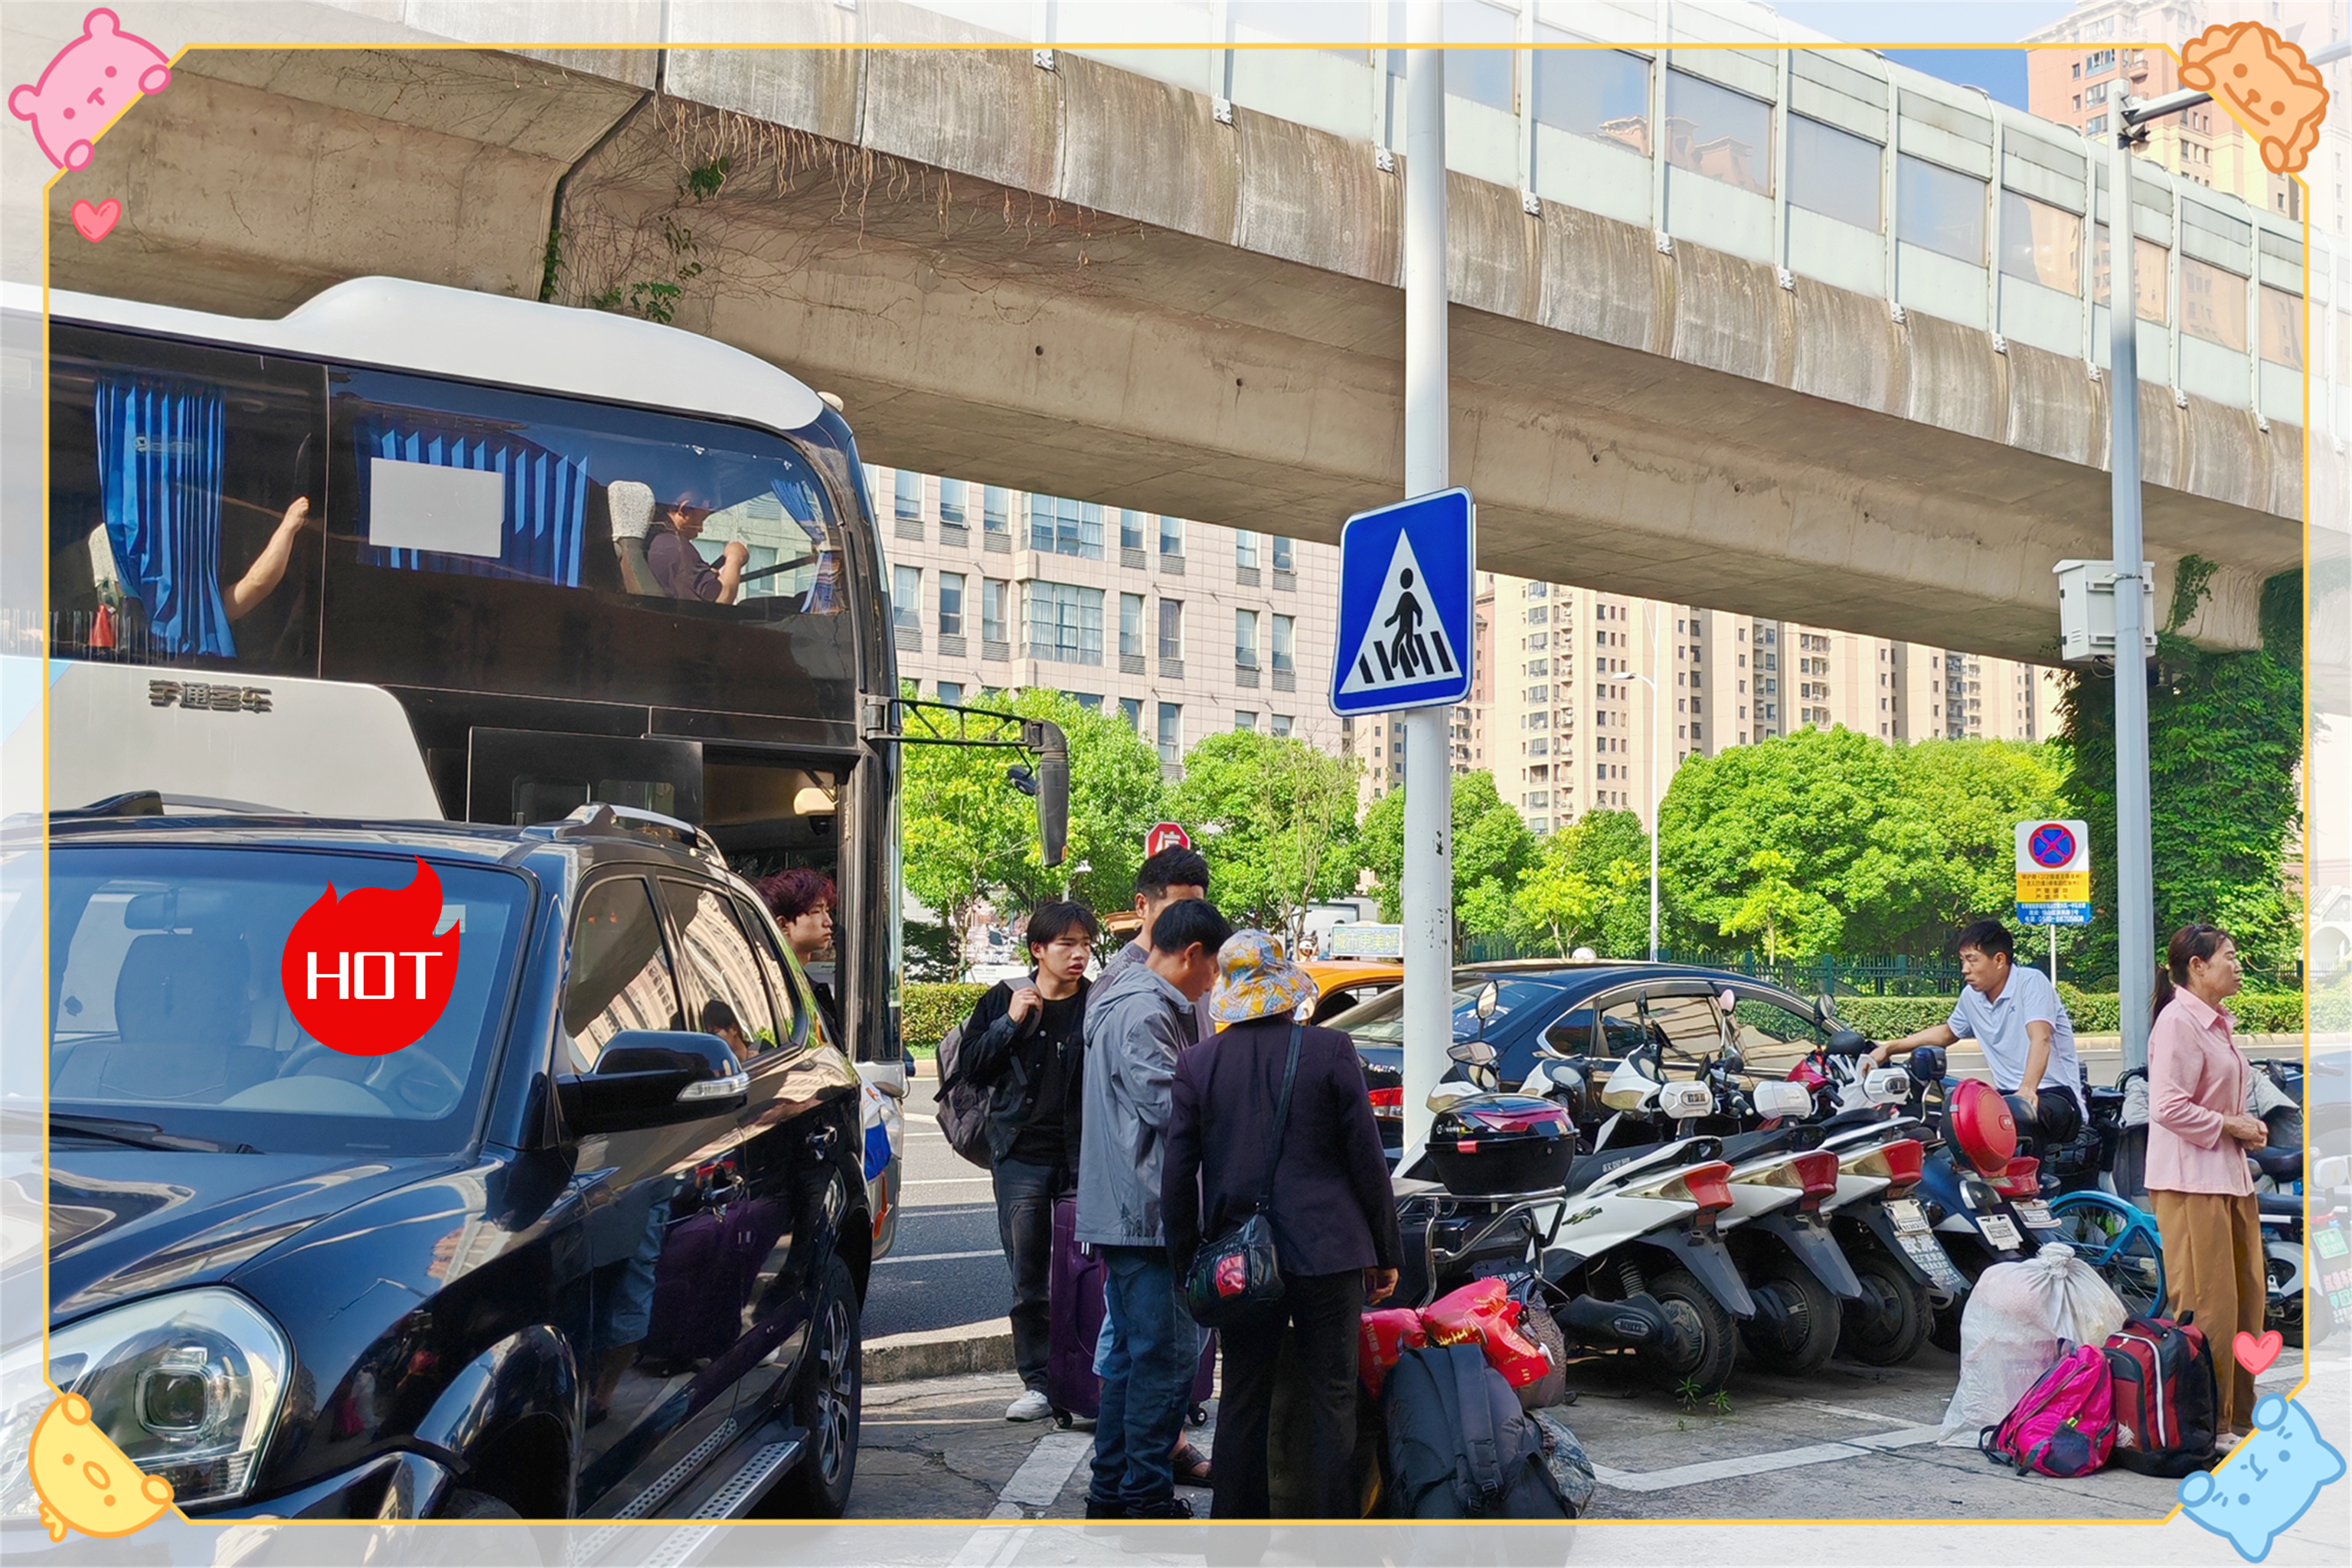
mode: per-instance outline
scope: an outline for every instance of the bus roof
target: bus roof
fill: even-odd
[[[364,277],[332,285],[279,320],[232,317],[58,289],[47,291],[48,312],[55,319],[389,370],[406,371],[733,420],[782,433],[802,429],[821,416],[818,396],[801,381],[752,354],[697,333],[604,311],[578,309],[387,277]],[[5,293],[7,309],[39,313],[39,290],[10,284]]]

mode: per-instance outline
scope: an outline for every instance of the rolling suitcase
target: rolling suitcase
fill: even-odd
[[[1058,1426],[1068,1426],[1074,1417],[1091,1420],[1098,1414],[1100,1384],[1093,1363],[1105,1313],[1104,1294],[1105,1268],[1100,1259],[1083,1251],[1076,1240],[1076,1195],[1068,1193],[1055,1199],[1049,1283],[1050,1315],[1047,1394]],[[1197,1426],[1206,1417],[1202,1409],[1213,1392],[1217,1342],[1213,1333],[1206,1334],[1190,1398],[1189,1421]]]

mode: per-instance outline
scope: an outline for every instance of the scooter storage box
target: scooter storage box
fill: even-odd
[[[1538,1096],[1491,1095],[1442,1110],[1433,1120],[1427,1153],[1442,1183],[1454,1194],[1482,1194],[1534,1193],[1562,1186],[1578,1149],[1577,1132],[1558,1103]]]
[[[2004,1098],[1986,1083],[1972,1079],[1960,1081],[1953,1089],[1945,1113],[1948,1140],[1981,1173],[1991,1178],[2003,1175],[2016,1152],[2018,1128]]]

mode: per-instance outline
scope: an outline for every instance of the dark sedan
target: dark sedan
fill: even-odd
[[[1451,1037],[1457,1041],[1481,1037],[1495,1047],[1496,1075],[1505,1088],[1517,1086],[1535,1063],[1539,1045],[1571,1057],[1617,1058],[1644,1039],[1658,1042],[1668,1063],[1695,1063],[1733,1040],[1751,1068],[1782,1067],[1825,1043],[1829,1034],[1817,1005],[1770,984],[1724,971],[1643,962],[1524,963],[1465,966],[1455,970]],[[1386,1144],[1393,1156],[1403,1134],[1402,989],[1389,992],[1328,1021],[1355,1038]],[[1477,997],[1489,982],[1496,987],[1496,1003],[1482,1031],[1476,1010]],[[1727,991],[1735,1000],[1727,1020],[1719,999]]]
[[[167,1479],[191,1515],[312,1518],[730,1517],[756,1505],[837,1516],[854,1478],[860,1408],[858,1321],[873,1237],[859,1157],[859,1085],[771,917],[702,834],[670,820],[595,806],[563,823],[515,828],[232,817],[52,820],[46,911],[26,899],[7,916],[8,982],[47,988],[50,1369],[138,1467]],[[371,998],[436,977],[445,932],[456,944],[446,1004],[414,1042],[374,1056],[321,1043],[295,1015],[327,984]],[[352,906],[365,891],[400,901],[417,927],[325,961],[295,939],[331,893]],[[0,1489],[0,1514],[28,1512],[22,1487]]]

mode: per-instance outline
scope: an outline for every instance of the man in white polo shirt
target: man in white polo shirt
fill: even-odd
[[[2037,968],[2014,964],[2011,933],[1998,921],[1983,919],[1960,932],[1958,951],[1965,986],[1948,1021],[1880,1046],[1871,1054],[1877,1064],[1921,1046],[1948,1047],[1959,1038],[1973,1037],[1979,1045],[1997,1089],[2021,1101],[2033,1124],[2030,1131],[2047,1142],[2063,1142],[2077,1134],[2082,1124],[2081,1074],[2071,1020],[2051,981]]]

